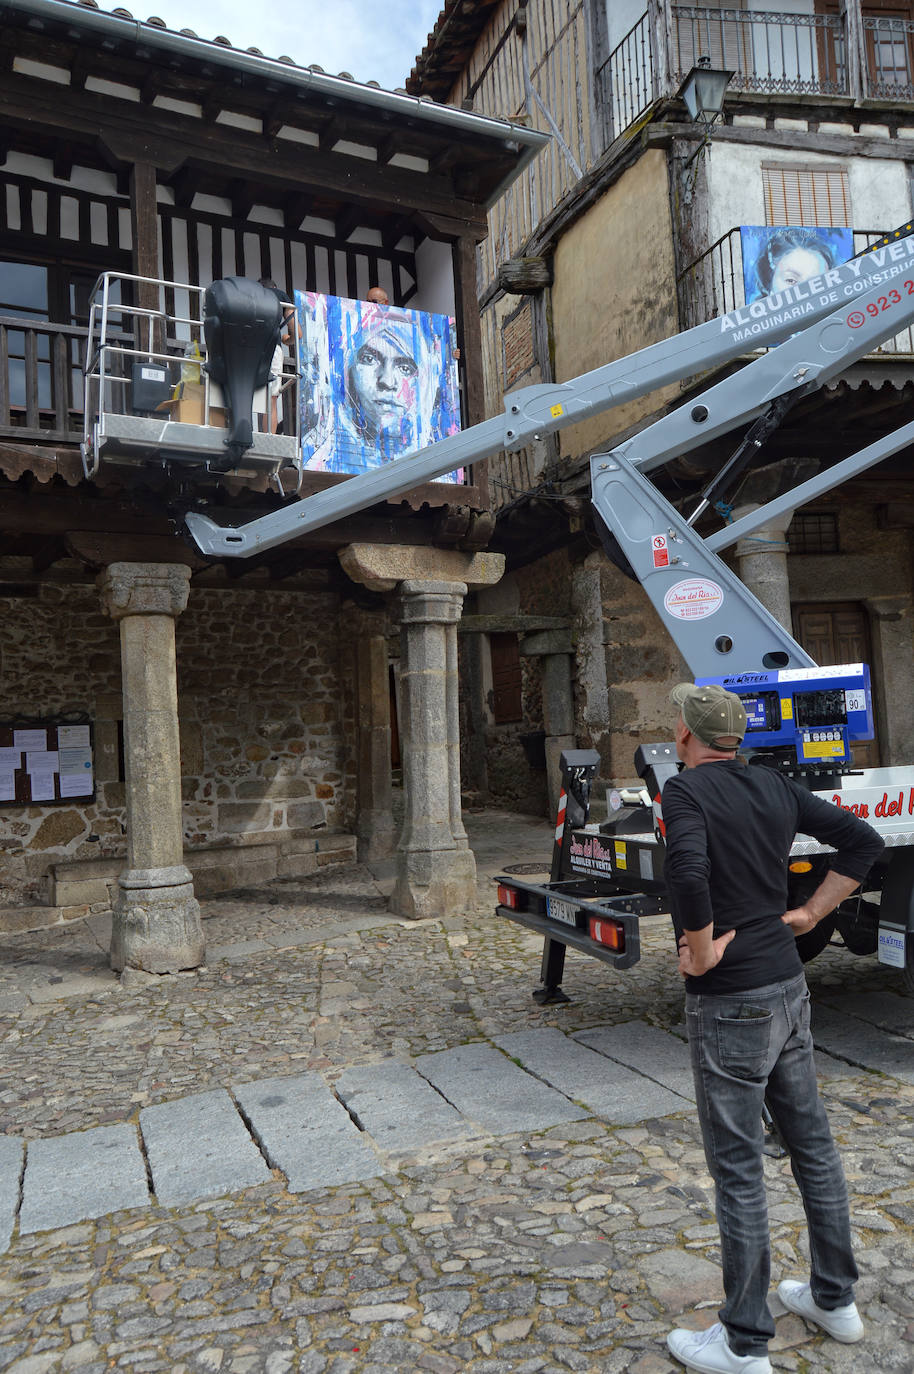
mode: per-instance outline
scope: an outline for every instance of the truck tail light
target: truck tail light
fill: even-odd
[[[789,871],[793,873],[809,873],[812,869],[812,864],[805,860],[796,860],[789,863]]]
[[[625,945],[624,928],[622,923],[603,918],[590,917],[589,924],[589,931],[591,939],[598,943],[618,951],[624,950]]]
[[[518,909],[520,905],[520,896],[517,890],[503,884],[499,884],[497,888],[497,900],[499,904],[512,910]]]

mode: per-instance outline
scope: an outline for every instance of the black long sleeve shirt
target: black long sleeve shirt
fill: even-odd
[[[830,868],[860,883],[884,848],[882,839],[874,829],[849,812],[823,801],[781,774],[765,767],[747,767],[744,758],[708,762],[683,771],[665,783],[661,808],[666,829],[665,875],[671,899],[671,910],[676,930],[699,930],[713,923],[715,937],[733,929],[737,931],[719,964],[702,976],[685,979],[688,992],[714,993],[737,992],[789,979],[802,970],[793,930],[780,920],[787,908],[789,851],[796,833],[807,834],[836,849]]]

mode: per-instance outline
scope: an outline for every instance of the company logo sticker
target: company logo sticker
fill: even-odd
[[[724,595],[721,587],[710,579],[692,578],[675,583],[664,595],[664,608],[669,615],[680,620],[696,620],[706,618],[715,613],[723,605]]]

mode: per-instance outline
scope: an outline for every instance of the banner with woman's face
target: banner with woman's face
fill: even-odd
[[[853,231],[849,228],[798,226],[741,226],[740,230],[745,304],[786,290],[799,282],[820,276],[853,256]]]
[[[461,429],[454,320],[447,316],[307,292],[296,292],[300,350],[303,460],[307,468],[357,474],[406,455],[453,434]],[[462,481],[462,472],[453,472],[436,479],[451,482]]]

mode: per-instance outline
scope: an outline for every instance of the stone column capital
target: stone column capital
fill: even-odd
[[[400,585],[402,604],[401,623],[406,624],[431,623],[444,624],[455,624],[461,618],[463,602],[467,592],[467,584],[458,582],[422,581],[403,581]]]
[[[191,570],[185,565],[167,564],[115,562],[109,565],[97,579],[103,610],[115,620],[134,615],[167,615],[174,619],[187,608]]]

